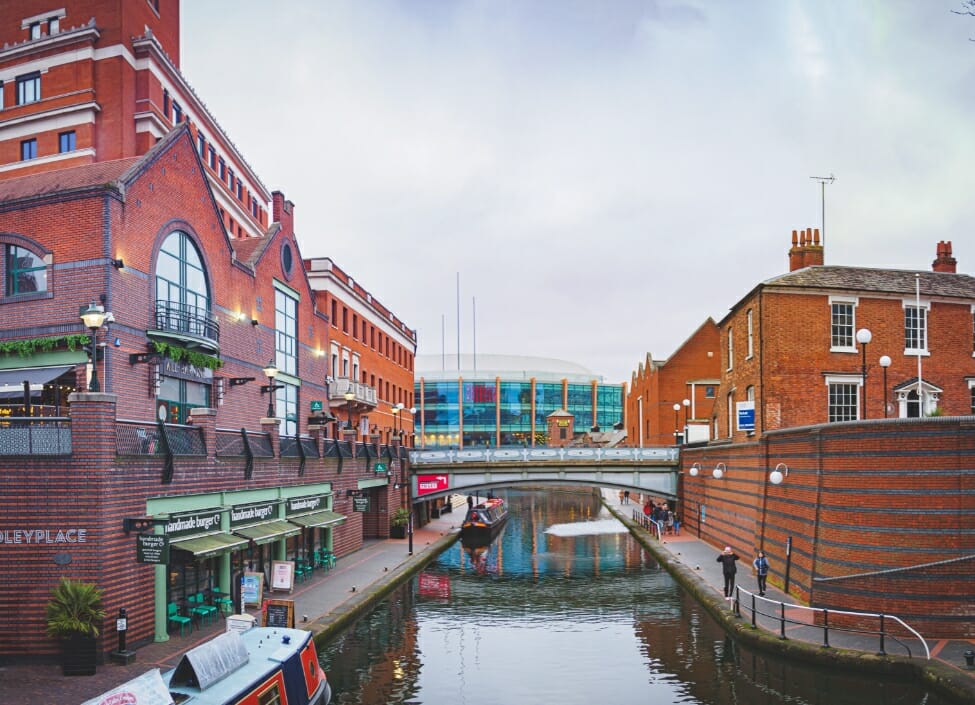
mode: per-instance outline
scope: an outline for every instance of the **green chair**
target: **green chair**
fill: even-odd
[[[219,610],[221,614],[228,615],[232,613],[233,609],[233,601],[230,596],[223,593],[220,588],[215,586],[212,590],[214,596],[213,601],[216,606]]]
[[[167,608],[168,622],[170,624],[178,624],[180,629],[180,637],[184,636],[184,629],[188,624],[192,633],[193,626],[191,618],[180,615],[178,606],[174,603],[169,603]]]
[[[334,554],[330,551],[323,551],[323,563],[324,567],[331,568],[335,566],[336,562],[336,558]]]
[[[190,613],[200,618],[200,624],[209,624],[212,616],[213,619],[216,619],[217,607],[206,603],[202,592],[199,592],[188,597],[188,601],[190,604]]]

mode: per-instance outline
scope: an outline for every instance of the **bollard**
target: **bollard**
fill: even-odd
[[[116,627],[118,638],[118,646],[116,651],[111,652],[110,657],[112,661],[120,665],[127,665],[135,661],[136,657],[135,652],[131,651],[126,648],[126,634],[128,626],[127,621],[127,612],[124,607],[120,607],[116,621]]]
[[[971,667],[975,667],[975,651],[971,650],[967,650],[963,654],[966,662],[966,666]]]

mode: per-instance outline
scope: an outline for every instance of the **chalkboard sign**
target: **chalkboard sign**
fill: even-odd
[[[262,610],[263,616],[263,626],[268,627],[291,628],[295,628],[294,611],[294,602],[290,600],[281,600],[269,599],[264,601],[264,605]]]

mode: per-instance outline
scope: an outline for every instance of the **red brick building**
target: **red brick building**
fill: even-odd
[[[793,233],[789,273],[763,282],[737,303],[720,323],[721,379],[713,421],[715,436],[708,445],[683,448],[680,508],[685,529],[717,545],[731,545],[744,557],[763,547],[772,565],[770,580],[813,606],[894,614],[929,636],[972,638],[974,603],[970,585],[975,577],[975,507],[973,393],[975,382],[975,277],[957,273],[950,243],[938,243],[931,272],[825,266],[817,232]]]
[[[103,591],[108,616],[127,608],[130,645],[169,638],[169,609],[192,612],[191,595],[239,604],[242,576],[271,578],[275,560],[292,565],[297,578],[327,550],[340,558],[360,548],[364,537],[388,537],[390,511],[405,504],[404,457],[397,439],[376,435],[339,441],[330,435],[329,313],[304,266],[295,234],[294,206],[281,192],[267,192],[179,72],[179,15],[176,1],[67,1],[56,10],[35,1],[16,3],[17,17],[2,17],[0,140],[0,279],[0,500],[5,508],[0,533],[0,569],[11,578],[0,583],[0,660],[54,656],[59,644],[44,636],[44,604],[61,576],[95,582]],[[400,345],[409,347],[407,329],[379,305],[369,311],[378,331],[401,327]],[[161,555],[147,558],[145,540],[166,545]],[[386,380],[400,379],[371,361],[366,368]],[[386,349],[406,371],[413,356]],[[115,646],[110,627],[100,640],[103,654]],[[393,405],[413,383],[396,381]],[[99,313],[90,330],[79,314]]]
[[[327,352],[327,365],[330,378],[330,403],[343,426],[351,425],[361,435],[377,435],[382,442],[388,443],[401,432],[408,440],[414,433],[414,364],[417,343],[416,332],[410,328],[360,284],[328,258],[306,260],[305,264],[319,310],[326,312],[330,321],[330,340]]]
[[[715,400],[720,381],[719,329],[710,317],[668,358],[662,361],[654,360],[650,354],[633,374],[626,398],[626,427],[628,444],[636,447],[671,445],[677,440],[691,443],[707,440]],[[680,434],[675,440],[675,432]]]

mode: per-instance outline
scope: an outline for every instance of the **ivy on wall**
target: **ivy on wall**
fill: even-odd
[[[66,348],[71,351],[86,347],[90,342],[90,336],[82,334],[73,334],[71,335],[4,341],[0,341],[0,354],[9,355],[17,354],[21,357],[28,357],[38,352],[47,352],[62,348]]]
[[[180,346],[175,346],[159,341],[153,341],[152,345],[156,353],[164,356],[176,362],[184,362],[199,368],[204,368],[214,370],[218,369],[224,365],[224,361],[216,357],[202,353],[188,350]]]

